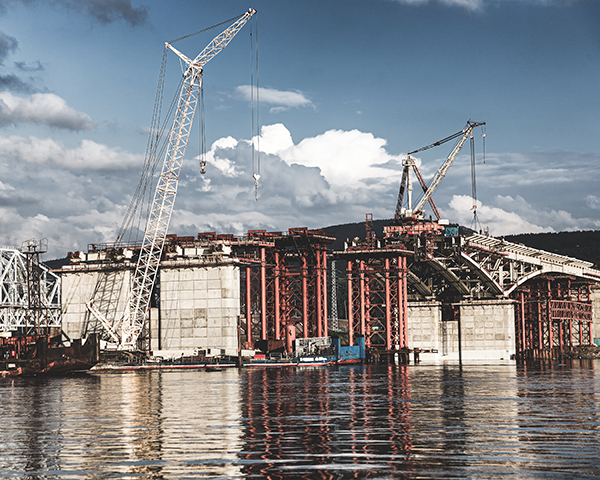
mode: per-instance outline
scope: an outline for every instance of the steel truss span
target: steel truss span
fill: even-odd
[[[20,332],[25,333],[35,328],[61,327],[61,296],[60,277],[54,274],[43,264],[39,264],[39,306],[37,299],[32,303],[30,298],[28,284],[28,266],[26,256],[14,247],[1,246],[0,251],[0,332]],[[33,303],[37,306],[34,316],[29,306]]]

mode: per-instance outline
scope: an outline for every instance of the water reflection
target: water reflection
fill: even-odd
[[[527,459],[528,467],[560,478],[560,474],[567,475],[577,471],[582,477],[586,475],[600,476],[598,432],[600,428],[600,421],[598,396],[599,384],[596,367],[600,366],[596,361],[587,359],[566,360],[564,364],[536,364],[523,366],[517,375],[522,379],[518,393],[518,409],[516,417],[522,432],[519,438],[521,444],[519,450],[521,456]],[[563,466],[560,462],[560,458],[569,458],[569,464]],[[547,447],[548,443],[554,446],[550,452]]]
[[[411,471],[410,394],[408,367],[391,367],[384,369],[370,369],[362,367],[343,367],[336,369],[277,370],[271,369],[244,371],[242,411],[245,419],[243,451],[239,455],[245,461],[241,472],[246,476],[272,479],[287,478],[375,478],[384,473],[399,478]]]
[[[207,372],[154,372],[79,376],[75,377],[0,379],[0,428],[0,478],[47,479],[101,478],[148,479],[217,478],[232,479],[461,478],[600,478],[600,417],[598,361],[575,361],[564,365],[510,366],[348,366],[329,368],[238,370]]]
[[[4,406],[2,413],[3,437],[0,447],[0,475],[34,479],[45,478],[127,478],[176,479],[188,476],[201,476],[235,478],[239,473],[236,454],[240,447],[239,419],[241,415],[237,371],[208,373],[204,372],[167,373],[155,372],[80,377],[19,379],[0,383],[0,399]]]

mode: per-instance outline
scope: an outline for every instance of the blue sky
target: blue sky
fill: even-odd
[[[249,24],[204,70],[206,137],[210,152],[206,176],[198,174],[199,141],[196,129],[190,140],[170,230],[182,236],[204,231],[241,234],[250,229],[284,230],[299,226],[315,228],[364,220],[366,212],[383,219],[393,216],[404,157],[408,152],[462,130],[467,120],[486,121],[486,163],[481,162],[481,137],[477,131],[479,220],[493,234],[600,229],[600,137],[598,133],[600,105],[600,2],[587,0],[329,0],[295,2],[278,0],[230,1],[57,0],[0,0],[0,244],[16,245],[29,238],[48,238],[50,259],[90,244],[113,241],[140,176],[151,118],[164,42],[211,26],[256,7],[259,58],[261,175],[256,202],[249,140],[252,134],[250,104],[245,93],[251,80]],[[465,147],[434,196],[443,217],[468,226],[472,218],[469,150]],[[417,155],[425,179],[431,178],[452,147],[450,143]],[[175,46],[192,58],[226,26],[180,42]],[[169,53],[164,101],[175,96],[180,70],[176,56]]]

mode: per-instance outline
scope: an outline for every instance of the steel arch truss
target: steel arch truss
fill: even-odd
[[[0,331],[9,331],[26,333],[30,329],[40,327],[44,328],[61,326],[61,317],[60,278],[51,272],[43,265],[39,264],[39,286],[36,278],[36,291],[39,287],[39,306],[37,300],[33,303],[37,304],[36,315],[32,315],[30,307],[30,298],[28,286],[28,267],[26,257],[17,248],[5,247],[0,247]]]

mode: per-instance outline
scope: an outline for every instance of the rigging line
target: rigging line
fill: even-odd
[[[453,139],[463,135],[466,131],[460,131],[440,141],[417,150],[408,153],[408,155],[425,150],[429,149],[447,142]],[[418,205],[426,194],[426,191],[423,191],[417,199],[416,203],[413,205]],[[454,150],[460,142],[459,138],[454,145],[450,153]],[[435,176],[430,180],[430,184],[426,186],[428,191],[431,186],[431,182],[432,183]],[[450,156],[449,154],[444,161]]]
[[[133,207],[128,227],[130,231],[129,240],[133,234],[133,225],[137,219],[136,240],[140,232],[140,227],[143,220],[144,213],[149,214],[142,209],[147,192],[151,192],[148,188],[152,183],[153,177],[160,159],[164,155],[167,144],[167,139],[164,134],[167,125],[175,105],[175,97],[174,97],[162,125],[155,122],[152,132],[156,131],[155,140],[152,145],[151,151],[147,153],[146,159],[142,175],[132,202]],[[152,199],[148,198],[148,202]],[[148,193],[149,198],[151,193]]]
[[[152,152],[155,147],[154,131],[158,125],[161,113],[167,59],[167,51],[164,49],[161,63],[156,96],[153,111],[150,130],[147,143],[143,169],[143,173],[147,168],[148,162],[152,155]],[[136,197],[141,187],[141,179],[139,184],[127,210],[117,235],[117,242],[121,242],[130,224],[131,217],[135,210],[136,204]],[[142,174],[142,179],[144,178],[144,174]],[[156,141],[159,141],[157,136]]]
[[[254,38],[257,32],[256,27],[256,21],[254,18],[252,24],[255,28],[250,30],[251,82],[250,80],[251,100],[251,155],[253,176],[255,187],[255,201],[258,201],[258,181],[260,178],[260,166],[257,162],[258,154],[258,149],[257,147],[259,135],[258,118],[258,66],[254,61],[255,50],[257,53],[257,38]],[[254,92],[256,88],[256,114],[255,111],[255,97]]]
[[[178,38],[172,41],[166,43],[172,44],[181,40],[183,40],[201,33],[208,31],[212,29],[233,21],[238,19],[244,16],[246,14],[242,14],[214,25],[201,30]]]
[[[199,127],[200,142],[201,146],[200,159],[199,165],[201,174],[205,174],[206,160],[206,142],[205,119],[205,115],[204,92],[204,81],[201,84],[201,115]]]
[[[477,200],[476,181],[476,163],[475,146],[474,137],[472,133],[470,138],[471,154],[471,172],[472,190],[472,194],[473,206],[474,214],[476,211]]]
[[[147,188],[152,184],[155,171],[161,158],[164,156],[168,142],[165,132],[173,113],[178,95],[176,94],[181,88],[183,82],[182,78],[172,100],[166,115],[161,126],[158,117],[151,132],[157,131],[155,136],[156,140],[152,144],[152,148],[147,152],[144,167],[141,178],[132,201],[132,211],[129,218],[127,227],[129,230],[129,241],[134,232],[134,224],[137,222],[135,233],[137,240],[144,217],[148,218],[152,197],[151,199],[152,189]],[[147,206],[146,210],[142,209],[145,202]],[[147,200],[143,200],[147,197]]]
[[[260,121],[259,116],[260,108],[259,96],[260,92],[259,81],[259,55],[258,28],[258,18],[253,18],[255,29],[255,33],[256,69],[256,103],[257,137],[257,172],[259,176],[261,172],[260,157]]]
[[[253,62],[254,56],[254,50],[252,29],[250,29],[250,86],[251,108],[251,150],[252,172],[254,178],[256,171],[255,172],[254,141],[254,135],[255,131],[254,120],[254,66]]]
[[[483,164],[485,164],[485,158],[486,150],[485,146],[486,134],[486,125],[483,125],[482,128],[483,147]]]

